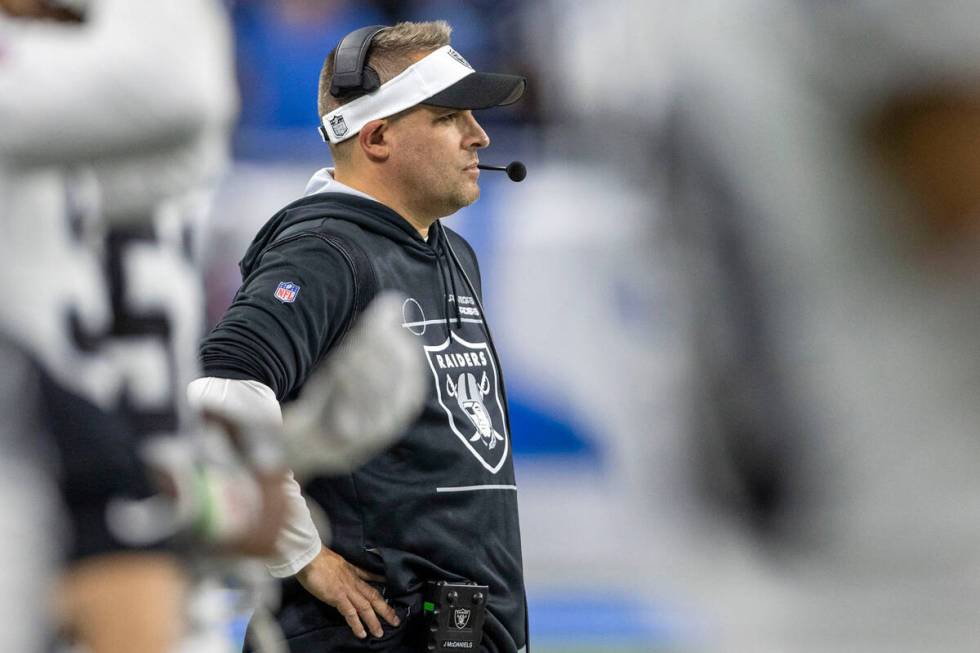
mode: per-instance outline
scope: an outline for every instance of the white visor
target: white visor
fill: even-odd
[[[470,103],[454,97],[447,103],[432,102],[440,106],[452,106],[460,108],[481,108],[512,103],[522,95],[526,82],[522,77],[476,72],[460,54],[448,45],[435,50],[371,93],[362,96],[322,116],[323,134],[335,145],[353,137],[370,121],[388,117],[428,100],[446,96],[445,91],[465,78],[469,78],[485,92],[475,94],[482,97],[469,97]],[[473,89],[459,88],[462,94],[473,96]]]

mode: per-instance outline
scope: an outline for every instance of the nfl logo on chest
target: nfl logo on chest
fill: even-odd
[[[291,282],[280,282],[277,287],[274,293],[275,298],[284,303],[293,303],[296,299],[301,286]]]

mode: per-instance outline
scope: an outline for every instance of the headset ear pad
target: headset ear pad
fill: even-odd
[[[373,92],[381,86],[379,74],[370,66],[366,65],[361,69],[361,86],[354,88],[339,87],[336,83],[331,83],[330,93],[333,97],[340,98],[347,98]]]
[[[372,92],[380,87],[380,81],[377,72],[366,64],[367,54],[374,36],[386,27],[381,25],[375,25],[361,28],[352,32],[343,38],[334,51],[334,67],[330,92],[333,97],[342,98]]]
[[[365,65],[363,68],[362,79],[362,89],[364,93],[369,93],[378,89],[381,85],[378,73],[369,65]]]

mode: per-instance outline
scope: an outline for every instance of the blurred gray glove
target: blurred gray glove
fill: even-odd
[[[285,407],[283,430],[286,461],[299,481],[312,474],[345,472],[357,467],[392,444],[420,414],[426,395],[426,366],[419,343],[401,326],[403,297],[391,291],[380,295],[369,305],[344,341],[308,379],[298,400]]]

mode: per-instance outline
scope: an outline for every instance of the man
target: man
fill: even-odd
[[[320,78],[319,110],[336,166],[317,172],[307,188],[307,196],[285,208],[260,231],[241,263],[244,282],[229,310],[201,347],[208,389],[198,383],[198,393],[231,398],[245,392],[256,402],[289,401],[302,388],[313,365],[344,340],[348,326],[375,292],[389,289],[403,292],[402,324],[426,354],[433,382],[423,411],[398,444],[353,473],[311,479],[305,490],[325,508],[333,530],[331,548],[325,548],[310,519],[293,519],[269,571],[287,579],[278,617],[291,651],[423,650],[426,636],[421,597],[427,581],[471,581],[490,587],[482,650],[515,653],[526,646],[526,617],[515,484],[502,376],[480,301],[479,271],[473,249],[439,221],[479,198],[478,152],[490,142],[470,110],[515,102],[524,91],[524,78],[477,73],[449,45],[450,28],[445,22],[411,23],[349,35],[327,59]],[[380,400],[374,410],[387,410]]]

